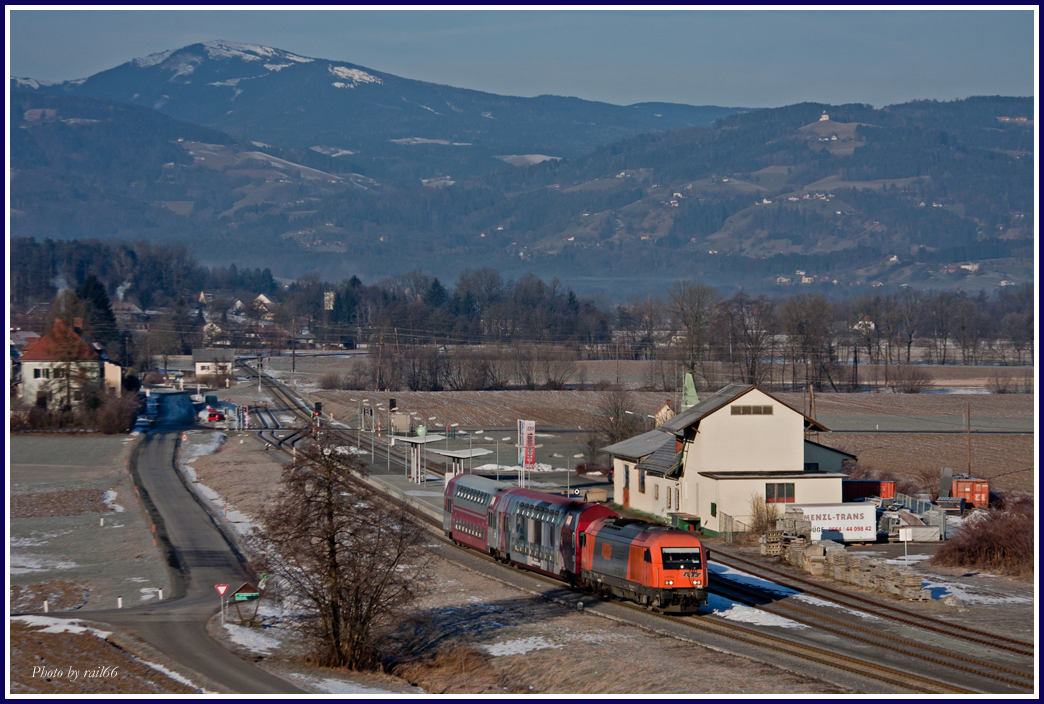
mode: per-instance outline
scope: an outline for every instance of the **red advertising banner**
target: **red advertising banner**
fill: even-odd
[[[526,471],[532,471],[535,467],[535,435],[535,421],[528,421],[518,420],[518,426],[519,440],[518,444],[519,448],[519,463]]]

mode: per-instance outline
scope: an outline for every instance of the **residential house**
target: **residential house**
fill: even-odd
[[[102,388],[108,393],[119,394],[122,382],[122,368],[108,360],[103,346],[99,343],[87,344],[74,329],[70,329],[62,320],[57,320],[51,330],[31,346],[26,347],[19,359],[22,375],[22,397],[28,402],[47,407],[75,406],[83,401],[88,387],[94,385]]]
[[[223,349],[194,349],[192,354],[195,376],[209,376],[223,374],[232,374],[235,361],[235,350]]]
[[[826,463],[824,446],[804,441],[806,428],[828,433],[827,428],[753,385],[731,384],[698,403],[656,429],[602,449],[612,457],[615,501],[623,506],[667,519],[678,527],[697,528],[713,536],[729,528],[741,532],[751,519],[753,501],[763,500],[769,504],[817,504],[841,502],[841,474],[812,468]]]

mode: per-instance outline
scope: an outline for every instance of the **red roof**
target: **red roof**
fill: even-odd
[[[61,320],[56,320],[53,329],[26,349],[19,359],[20,362],[47,361],[51,362],[66,361],[101,361],[101,356],[86,343]]]

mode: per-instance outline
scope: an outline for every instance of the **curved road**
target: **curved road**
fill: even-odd
[[[214,584],[230,584],[230,592],[249,579],[235,552],[174,468],[173,458],[179,431],[194,424],[194,410],[187,394],[163,394],[158,422],[136,450],[131,461],[143,500],[156,518],[157,536],[169,540],[167,558],[172,567],[173,593],[169,599],[151,605],[128,609],[91,612],[89,620],[109,623],[135,635],[183,665],[238,693],[304,693],[292,685],[237,657],[206,633],[206,624],[219,609],[219,599]]]

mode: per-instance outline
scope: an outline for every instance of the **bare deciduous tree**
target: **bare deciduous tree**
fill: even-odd
[[[427,581],[429,554],[423,547],[425,531],[402,506],[393,505],[372,493],[358,476],[364,469],[348,456],[338,454],[334,443],[320,441],[298,454],[298,459],[284,470],[280,498],[261,514],[262,527],[253,534],[254,549],[268,554],[265,567],[284,598],[310,614],[298,622],[304,634],[309,637],[319,664],[356,669],[370,667],[378,661],[382,633],[400,617],[404,607],[418,596]]]
[[[718,299],[718,294],[711,286],[685,281],[677,281],[668,291],[672,313],[685,337],[685,351],[687,364],[694,369],[697,363],[703,360],[705,349],[710,337],[710,325]]]
[[[637,435],[647,429],[644,412],[636,412],[633,398],[626,391],[615,389],[603,393],[598,405],[595,426],[596,435],[601,446],[606,446]]]

